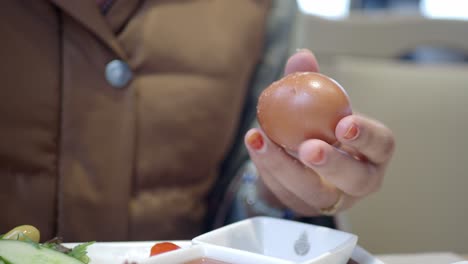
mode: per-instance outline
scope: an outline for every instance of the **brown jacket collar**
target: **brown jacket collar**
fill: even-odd
[[[92,32],[102,41],[107,45],[122,59],[126,59],[126,56],[124,50],[118,42],[111,28],[108,24],[104,17],[100,12],[99,8],[94,0],[82,0],[78,1],[62,0],[49,0],[52,2],[71,16],[88,28]],[[135,2],[133,1],[120,1],[123,2]]]

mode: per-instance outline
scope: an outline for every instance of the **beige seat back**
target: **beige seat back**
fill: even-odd
[[[406,63],[393,59],[421,45],[453,48],[468,54],[468,22],[435,20],[430,20],[420,17],[399,17],[356,14],[345,20],[330,20],[301,14],[297,28],[296,47],[312,49],[317,56],[323,72],[333,77],[343,85],[350,95],[354,110],[383,121],[395,132],[397,147],[393,161],[388,170],[382,190],[359,203],[340,218],[344,228],[359,235],[359,243],[374,253],[386,253],[436,251],[468,253],[468,65],[425,65]]]
[[[453,251],[461,253],[468,253],[468,77],[468,66],[445,66],[435,65],[422,67],[413,64],[367,59],[350,59],[342,58],[336,65],[336,78],[348,91],[355,111],[364,113],[384,122],[394,131],[397,143],[396,151],[381,191],[364,200],[346,214],[352,231],[360,235],[360,244],[375,252],[384,253],[426,251]]]
[[[307,48],[312,49],[320,62],[322,72],[332,74],[333,61],[341,55],[380,58],[394,58],[411,51],[419,46],[441,47],[461,51],[468,51],[468,22],[452,20],[438,20],[430,19],[420,16],[396,15],[381,13],[363,13],[353,12],[346,19],[329,19],[299,12],[294,39],[296,48]]]

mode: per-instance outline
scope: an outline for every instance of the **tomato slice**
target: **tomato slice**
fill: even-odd
[[[159,243],[156,243],[156,244],[152,246],[150,256],[154,256],[162,253],[167,252],[174,250],[181,248],[180,247],[170,242],[163,242]]]

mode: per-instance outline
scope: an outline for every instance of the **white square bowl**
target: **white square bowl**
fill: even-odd
[[[207,248],[227,248],[234,251],[242,252],[247,255],[254,256],[261,256],[286,261],[285,263],[318,264],[346,264],[354,250],[358,239],[356,235],[349,233],[325,227],[269,217],[255,217],[234,223],[199,236],[193,239],[192,243],[196,245],[202,245]]]

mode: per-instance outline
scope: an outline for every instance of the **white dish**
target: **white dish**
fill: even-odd
[[[204,257],[228,263],[257,264],[293,264],[297,263],[304,264],[384,264],[357,245],[357,235],[329,228],[269,217],[258,217],[248,219],[220,228],[197,237],[190,241],[169,241],[178,245],[181,249],[151,257],[149,256],[151,248],[158,241],[138,242],[98,242],[88,247],[88,255],[91,260],[90,264],[125,263],[154,264],[178,264]],[[73,247],[78,243],[68,243],[64,246]]]
[[[130,262],[136,262],[140,264],[143,261],[147,260],[152,246],[159,241],[144,241],[142,242],[97,242],[88,248],[88,255],[91,259],[90,264],[122,264],[126,261]],[[383,262],[373,256],[360,246],[356,246],[351,257],[358,264],[384,264]],[[192,245],[191,241],[171,241],[183,249],[191,247]],[[73,247],[78,243],[65,243],[64,245],[68,247]]]
[[[220,228],[197,237],[192,240],[194,244],[198,244],[207,247],[231,249],[231,253],[254,256],[271,257],[284,261],[281,263],[322,264],[346,264],[352,253],[357,242],[357,236],[353,234],[321,226],[268,217],[256,217],[248,219]]]
[[[151,247],[158,242],[156,241],[123,242],[97,242],[88,247],[88,255],[91,260],[90,264],[123,264],[126,260],[130,263],[135,262],[139,263],[149,258]],[[189,241],[170,241],[182,248],[190,247],[193,244]],[[80,243],[64,243],[64,246],[71,248]]]

